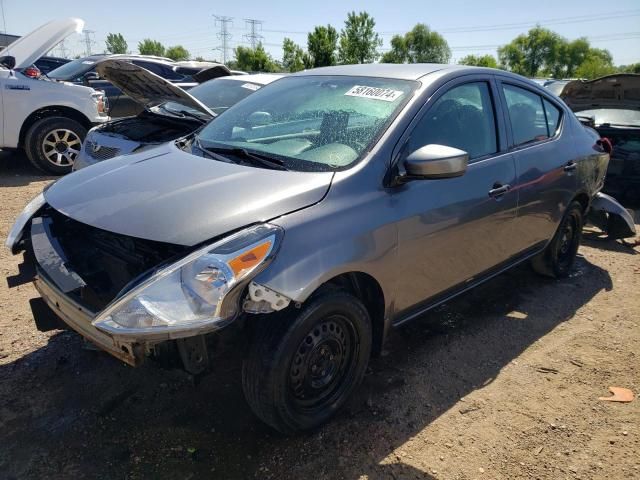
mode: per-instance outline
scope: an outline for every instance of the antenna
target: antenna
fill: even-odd
[[[251,45],[251,48],[255,50],[257,43],[263,39],[264,37],[256,32],[259,30],[257,29],[262,30],[262,21],[254,19],[245,19],[246,26],[250,29],[250,33],[243,35],[248,40]]]
[[[96,43],[93,39],[92,37],[95,32],[96,31],[90,30],[86,30],[86,29],[81,32],[84,36],[85,52],[85,56],[89,56],[92,54],[91,47],[93,45]]]
[[[231,17],[223,16],[213,15],[215,19],[215,25],[220,27],[220,31],[218,32],[217,36],[221,41],[221,45],[215,48],[217,50],[222,50],[223,64],[227,64],[227,57],[228,45],[229,41],[232,36],[228,30],[228,26],[233,23],[233,19]]]

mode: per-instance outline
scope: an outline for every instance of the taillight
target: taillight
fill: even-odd
[[[41,71],[35,66],[32,65],[24,69],[22,73],[26,76],[30,78],[37,78],[41,75]]]

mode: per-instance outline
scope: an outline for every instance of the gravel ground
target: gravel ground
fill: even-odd
[[[243,398],[239,378],[240,354],[229,354],[227,362],[217,361],[212,373],[197,381],[181,371],[162,369],[151,363],[134,370],[105,354],[85,348],[81,339],[73,332],[37,332],[27,302],[37,294],[30,284],[8,289],[5,281],[0,288],[0,478],[217,479],[239,478],[392,479],[593,479],[640,479],[640,401],[624,404],[598,401],[598,397],[608,395],[608,386],[623,386],[640,393],[640,248],[604,240],[592,232],[586,234],[573,275],[562,282],[540,278],[522,265],[393,333],[382,357],[373,360],[363,386],[348,407],[333,422],[315,432],[285,439],[254,419]],[[0,152],[0,236],[4,239],[18,211],[50,181],[17,161],[15,155]],[[1,249],[0,266],[4,277],[15,275],[21,259]]]

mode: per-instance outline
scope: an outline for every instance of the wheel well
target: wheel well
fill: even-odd
[[[23,147],[26,134],[34,123],[39,120],[44,118],[56,116],[62,116],[70,118],[76,121],[88,129],[91,127],[91,123],[87,117],[80,112],[72,108],[63,106],[48,106],[35,111],[28,116],[21,127],[18,146]]]
[[[350,293],[362,301],[368,312],[372,322],[373,343],[372,350],[374,355],[380,354],[384,338],[384,328],[385,306],[384,294],[377,280],[368,274],[361,272],[350,272],[336,276],[325,283],[318,288],[317,292],[329,289],[339,289]]]
[[[582,192],[576,196],[573,200],[579,202],[582,206],[582,210],[584,215],[586,213],[589,206],[590,201],[589,197],[586,193]]]

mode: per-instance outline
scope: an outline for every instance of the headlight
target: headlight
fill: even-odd
[[[219,328],[234,318],[238,310],[238,296],[243,286],[269,263],[277,251],[283,231],[277,226],[263,224],[242,231],[223,240],[198,250],[178,262],[158,271],[154,275],[113,303],[97,316],[92,325],[111,334],[144,337],[159,335],[165,338],[177,338]]]
[[[23,232],[24,228],[34,214],[45,205],[44,190],[28,203],[16,219],[9,233],[5,242],[6,247],[13,251]]]
[[[100,115],[108,115],[108,99],[102,91],[98,91],[91,94],[92,97],[96,103],[97,110]]]

